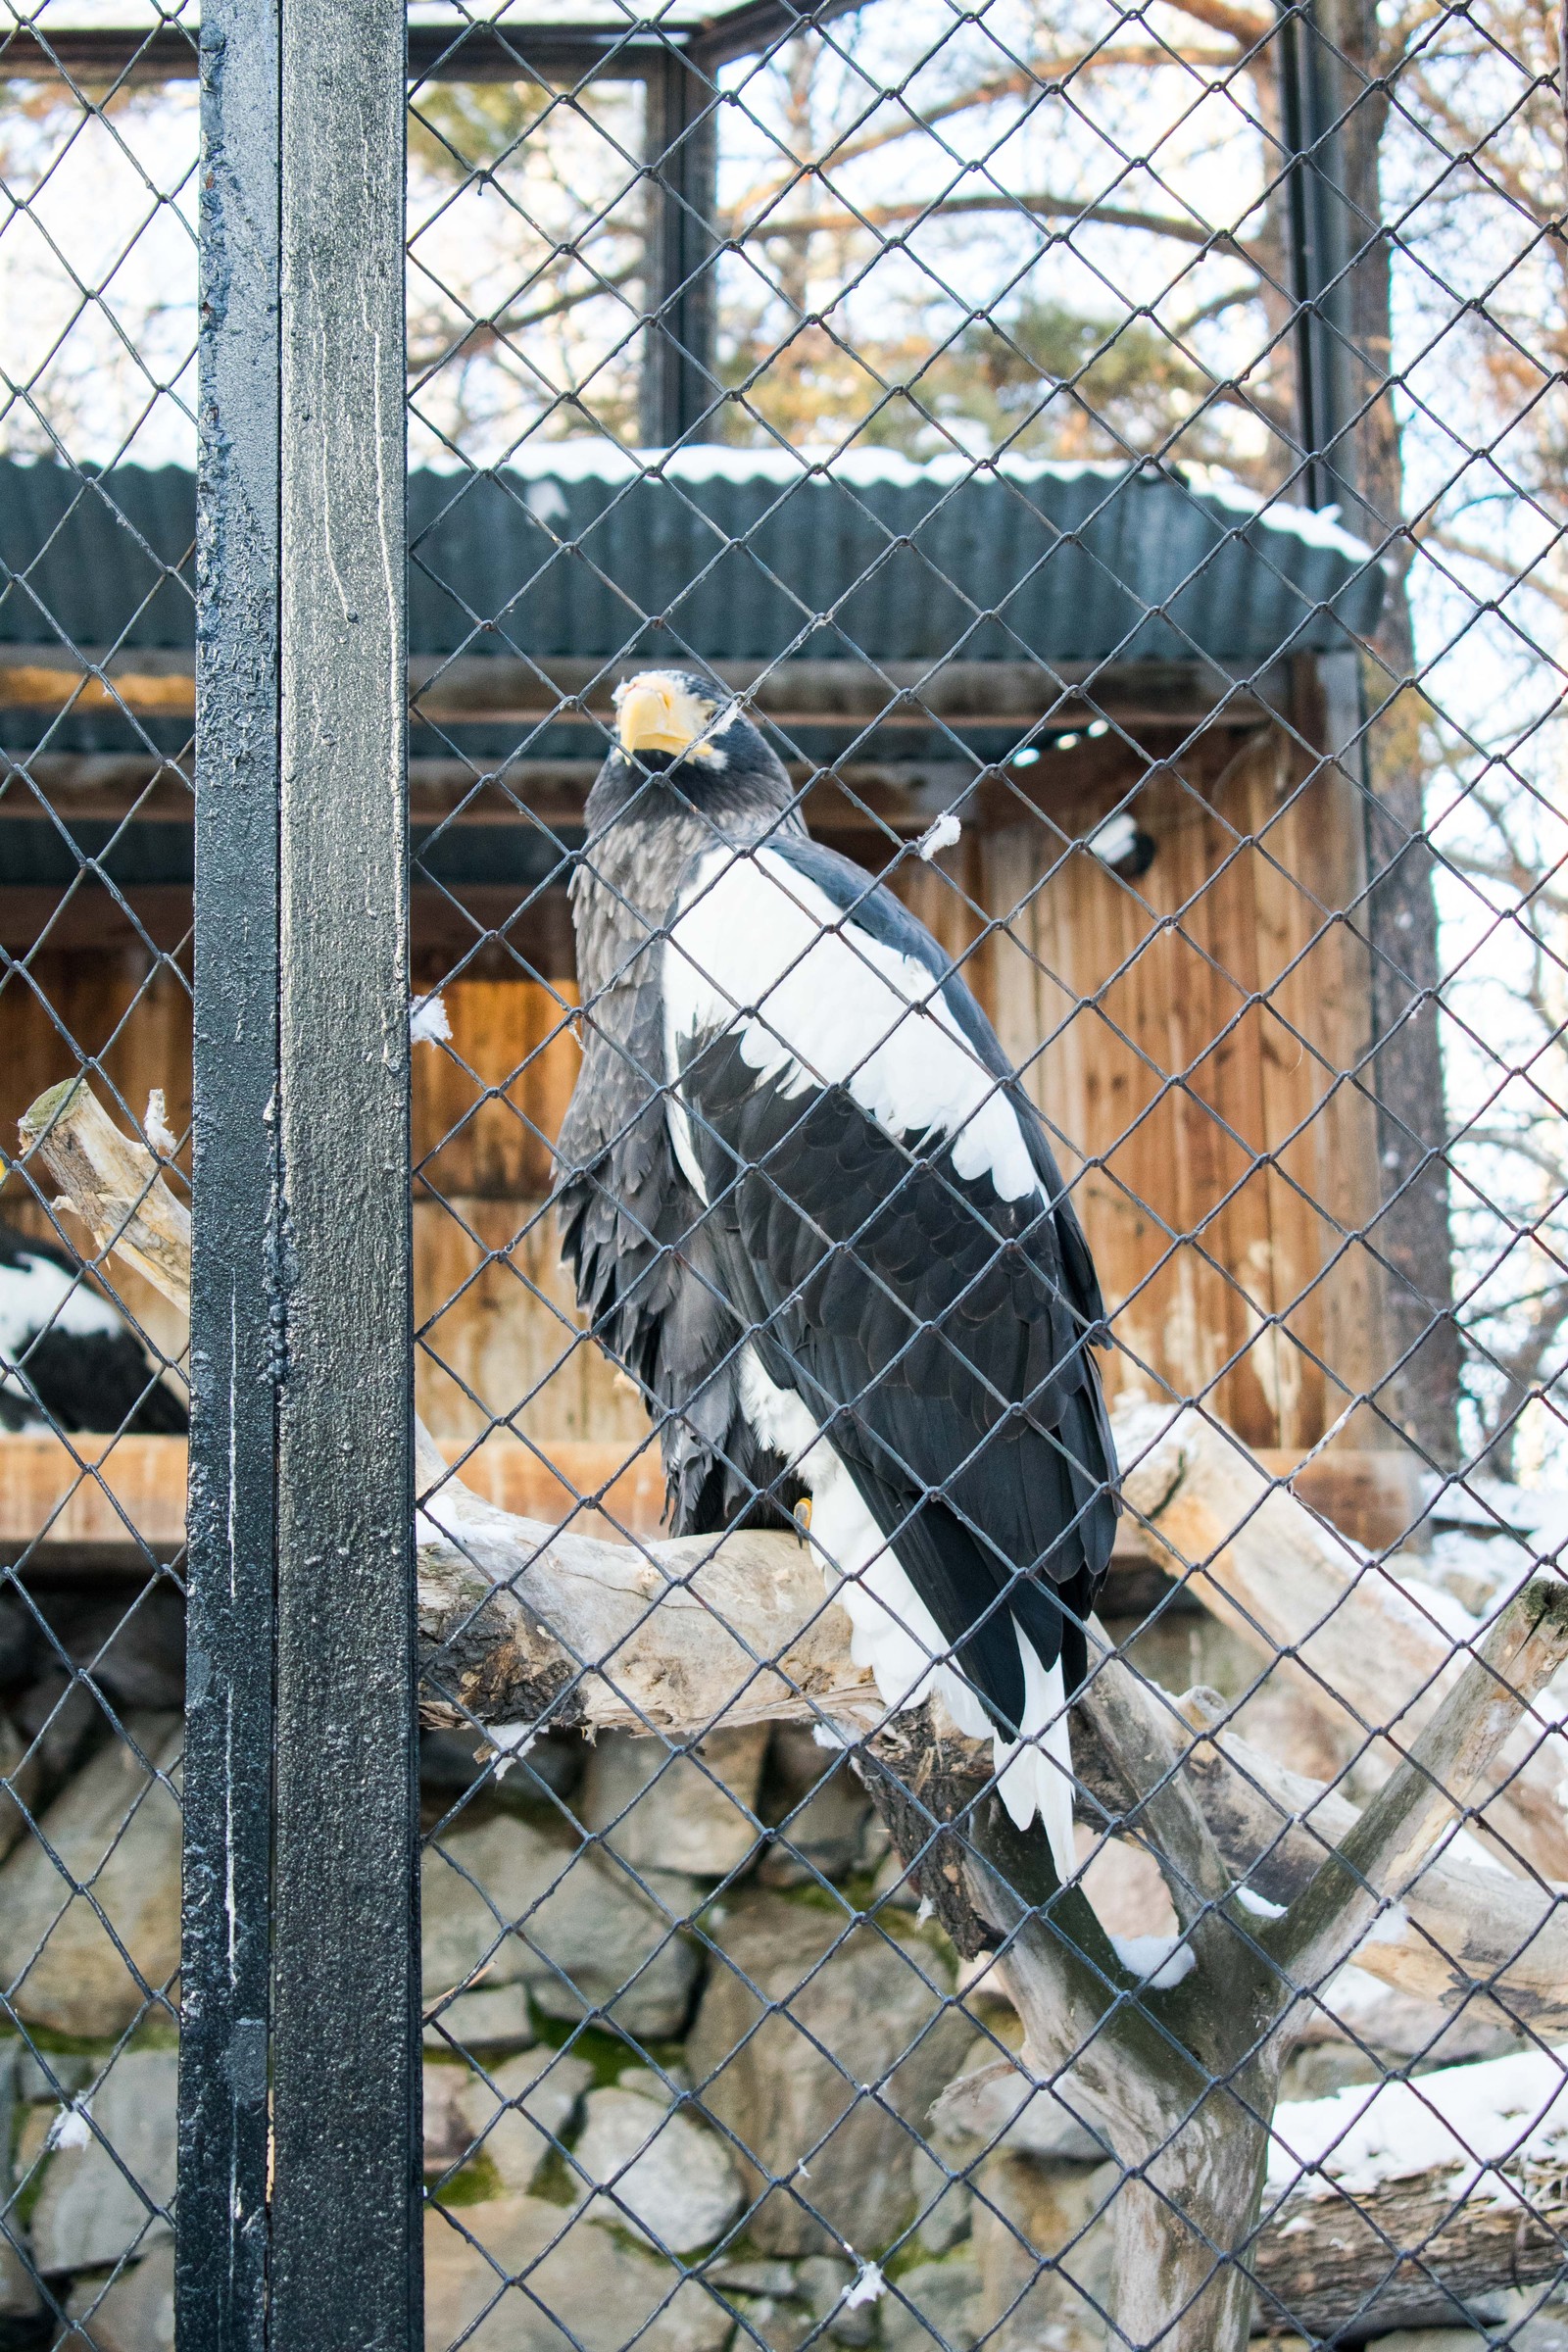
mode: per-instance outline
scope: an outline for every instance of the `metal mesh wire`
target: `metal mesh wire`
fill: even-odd
[[[421,1523],[425,2340],[432,2352],[1358,2343],[1396,2328],[1548,2351],[1567,2331],[1558,1889],[1568,1865],[1555,1682],[1562,1432],[1561,855],[1558,809],[1563,117],[1542,13],[1305,6],[865,7],[686,21],[607,11],[602,24],[422,9],[412,33],[408,150],[414,1267],[418,1412],[446,1460]],[[583,1041],[613,1007],[583,994],[566,889],[594,860],[586,792],[617,737],[613,690],[675,667],[737,697],[785,767],[791,814],[922,922],[994,1027],[1064,1172],[1105,1297],[1101,1357],[1125,1507],[1072,1716],[1077,1877],[1064,1892],[1034,1837],[1009,1829],[989,1740],[965,1742],[926,1690],[893,1710],[852,1656],[800,1443],[760,1483],[753,1456],[720,1447],[738,1531],[670,1542],[662,1448],[691,1397],[616,1358],[562,1265],[556,1152]],[[0,1056],[8,1136],[48,1085],[80,1071],[179,1190],[187,1168],[196,244],[194,34],[176,11],[131,35],[85,30],[58,1],[0,22],[7,360],[0,448]],[[4,1217],[22,1239],[80,1256],[58,1274],[0,1263],[0,2345],[172,2343],[184,1333],[147,1288],[57,1206],[37,1154],[7,1157]],[[50,1344],[110,1339],[144,1368],[113,1415],[49,1391]],[[907,1334],[932,1408],[963,1374],[963,1300]],[[723,1143],[663,1062],[635,1072],[621,1135],[647,1102]],[[872,1218],[843,1236],[835,1313],[877,1304]],[[961,1160],[896,1125],[906,1168],[973,1206]],[[990,1544],[960,1447],[930,1486]],[[702,1217],[657,1236],[660,1267],[696,1281]],[[761,1173],[793,1211],[787,1152]]]
[[[5,190],[0,251],[8,324],[3,402],[6,489],[0,579],[0,992],[7,1147],[23,1110],[45,1088],[81,1075],[183,1190],[190,1125],[190,664],[164,650],[189,643],[194,587],[188,519],[169,537],[141,495],[142,472],[188,450],[193,402],[195,254],[188,200],[197,159],[194,90],[144,90],[132,72],[78,79],[42,52],[14,79],[19,19],[6,15],[0,117]],[[0,1574],[3,1894],[0,1911],[0,2334],[8,2344],[106,2341],[97,2314],[169,2297],[178,2003],[186,1337],[162,1300],[63,1213],[40,1165],[7,1148],[3,1202],[4,1568]],[[97,603],[70,550],[82,532],[111,550],[119,577]]]

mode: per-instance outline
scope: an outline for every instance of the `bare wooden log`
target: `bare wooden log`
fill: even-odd
[[[1333,2335],[1346,2328],[1380,2333],[1401,2325],[1460,2323],[1466,2303],[1501,2284],[1526,2285],[1559,2275],[1568,2206],[1568,2076],[1563,2052],[1538,2048],[1476,2065],[1439,2069],[1410,2083],[1397,2080],[1278,2108],[1271,2144],[1263,2222],[1254,2251],[1263,2322],[1276,2310],[1303,2333]]]
[[[1145,1544],[1217,1618],[1241,1635],[1269,1666],[1291,1680],[1342,1734],[1348,1723],[1405,1742],[1429,1717],[1457,1671],[1453,1637],[1411,1589],[1339,1537],[1256,1463],[1240,1442],[1194,1408],[1175,1415],[1139,1405],[1116,1416],[1124,1495]],[[1523,1723],[1494,1765],[1485,1818],[1502,1852],[1550,1877],[1568,1877],[1568,1820],[1559,1793],[1568,1760],[1557,1729],[1538,1719]]]
[[[885,1712],[868,1674],[849,1658],[847,1619],[825,1596],[820,1567],[802,1543],[786,1535],[741,1532],[723,1539],[681,1539],[639,1545],[610,1543],[513,1517],[462,1487],[421,1431],[417,1478],[427,1492],[418,1526],[418,1608],[425,1720],[450,1724],[539,1722],[693,1736],[721,1721],[726,1727],[773,1719],[835,1720],[867,1731]]]
[[[1568,2196],[1562,2165],[1542,2163],[1507,2168],[1513,2196],[1476,2196],[1455,2202],[1453,2172],[1429,2174],[1350,2194],[1293,2198],[1261,2231],[1251,2266],[1257,2282],[1258,2317],[1315,2340],[1332,2340],[1374,2316],[1378,2333],[1403,2328],[1467,2329],[1458,2341],[1469,2342],[1466,2308],[1502,2286],[1528,2286],[1559,2276],[1568,2229]]]
[[[1454,2012],[1483,2001],[1543,2035],[1568,2034],[1568,1897],[1549,1887],[1439,1855],[1427,1863],[1399,1902],[1381,1915],[1354,1952],[1355,1964],[1393,1987]],[[1298,1895],[1358,1819],[1357,1808],[1329,1788],[1293,1772],[1243,1739],[1220,1728],[1204,1703],[1212,1694],[1189,1692],[1182,1705],[1203,1736],[1192,1746],[1184,1766],[1226,1865],[1266,1900],[1287,1905]]]
[[[98,1253],[116,1251],[170,1300],[189,1311],[190,1216],[172,1193],[152,1153],[120,1132],[83,1079],[74,1077],[47,1091],[32,1103],[19,1124],[24,1152],[36,1152],[62,1190],[65,1203],[86,1223]]]

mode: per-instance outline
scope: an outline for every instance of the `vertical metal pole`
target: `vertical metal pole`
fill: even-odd
[[[1304,464],[1301,486],[1307,504],[1317,510],[1336,504],[1348,509],[1355,495],[1353,451],[1349,437],[1353,412],[1349,278],[1351,240],[1343,171],[1341,74],[1313,0],[1297,0],[1281,16],[1281,107],[1284,137],[1291,158],[1287,190],[1297,353],[1298,419]]]
[[[715,437],[718,389],[714,368],[713,224],[716,208],[716,137],[711,81],[689,55],[671,45],[653,64],[647,76],[648,243],[647,303],[649,320],[644,349],[641,430],[646,447],[662,447]]]
[[[279,1425],[270,2341],[276,2352],[409,2352],[421,2341],[416,1749],[413,1529],[406,694],[404,264],[405,0],[284,0],[281,88],[281,817],[279,1101],[285,1324]]]
[[[202,119],[195,939],[194,1170],[184,1899],[176,2328],[182,2352],[262,2352],[266,2323],[274,1530],[278,752],[278,0],[206,0],[201,26]]]

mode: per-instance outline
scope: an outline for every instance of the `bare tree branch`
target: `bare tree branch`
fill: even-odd
[[[1160,235],[1197,248],[1238,256],[1260,272],[1264,265],[1245,242],[1228,230],[1215,229],[1175,216],[1164,216],[1098,202],[1040,194],[996,194],[909,200],[832,212],[760,220],[749,226],[737,226],[732,233],[741,241],[798,240],[819,234],[840,234],[861,229],[879,229],[930,219],[991,213],[1022,214],[1045,220],[1067,220],[1138,230]]]
[[[1274,19],[1229,4],[1229,0],[1168,0],[1168,4],[1178,13],[1229,37],[1246,50],[1253,49],[1268,41],[1278,30]]]
[[[1037,95],[1078,74],[1124,66],[1145,70],[1178,64],[1222,70],[1235,64],[1235,50],[1200,50],[1141,44],[1129,47],[1101,47],[1038,59],[1014,72],[990,77],[921,112],[908,111],[897,122],[845,139],[796,163],[789,172],[756,184],[737,198],[722,217],[726,224],[741,220],[757,206],[772,202],[808,177],[819,176],[907,137],[930,130],[960,114],[1014,98]]]
[[[410,375],[424,375],[456,359],[506,343],[510,338],[561,316],[601,295],[612,292],[640,277],[646,266],[641,252],[616,270],[596,275],[590,284],[560,295],[532,309],[472,321],[444,342],[421,349],[411,343],[406,360]]]

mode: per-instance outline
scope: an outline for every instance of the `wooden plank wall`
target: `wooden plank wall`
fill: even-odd
[[[1119,1346],[1107,1361],[1112,1388],[1202,1396],[1254,1446],[1304,1450],[1388,1371],[1375,1265],[1356,1237],[1377,1202],[1374,1109],[1352,1076],[1367,1050],[1367,992],[1360,949],[1334,911],[1354,904],[1361,874],[1353,789],[1331,770],[1302,785],[1280,740],[1217,738],[1143,784],[1136,817],[1158,845],[1151,872],[1130,889],[1068,840],[1086,831],[1131,778],[1105,782],[1073,805],[967,833],[930,866],[906,853],[893,881],[963,965],[1051,1125],[1092,1240]],[[499,952],[444,985],[452,1051],[422,1045],[414,1058],[418,1407],[440,1439],[472,1444],[496,1418],[536,1446],[613,1444],[630,1455],[648,1436],[641,1401],[583,1336],[560,1265],[549,1192],[549,1154],[576,1070],[570,977],[542,984]],[[189,1008],[178,977],[123,951],[35,956],[28,981],[13,968],[0,999],[0,1136],[36,1093],[74,1065],[54,1018],[96,1057],[135,1110],[161,1085],[176,1133],[189,1116]],[[1348,1445],[1389,1444],[1387,1432],[1363,1414],[1342,1432]],[[23,1204],[13,1176],[4,1213],[37,1232],[43,1211]]]
[[[1041,873],[1037,823],[1004,827],[968,846],[974,895],[999,922],[976,955],[990,972],[982,994],[1051,1128],[1094,1249],[1118,1346],[1107,1365],[1111,1389],[1202,1397],[1254,1447],[1309,1447],[1390,1370],[1377,1265],[1361,1240],[1379,1202],[1375,1107],[1361,1081],[1370,1022],[1364,953],[1335,911],[1354,905],[1361,886],[1361,827],[1352,786],[1335,770],[1302,781],[1281,738],[1262,738],[1219,770],[1200,758],[1152,777],[1137,800],[1137,821],[1157,843],[1153,866],[1131,889],[1079,850]],[[1388,1425],[1364,1412],[1341,1433],[1347,1445],[1389,1445]],[[1084,834],[1100,818],[1104,803],[1062,814],[1066,830]]]

